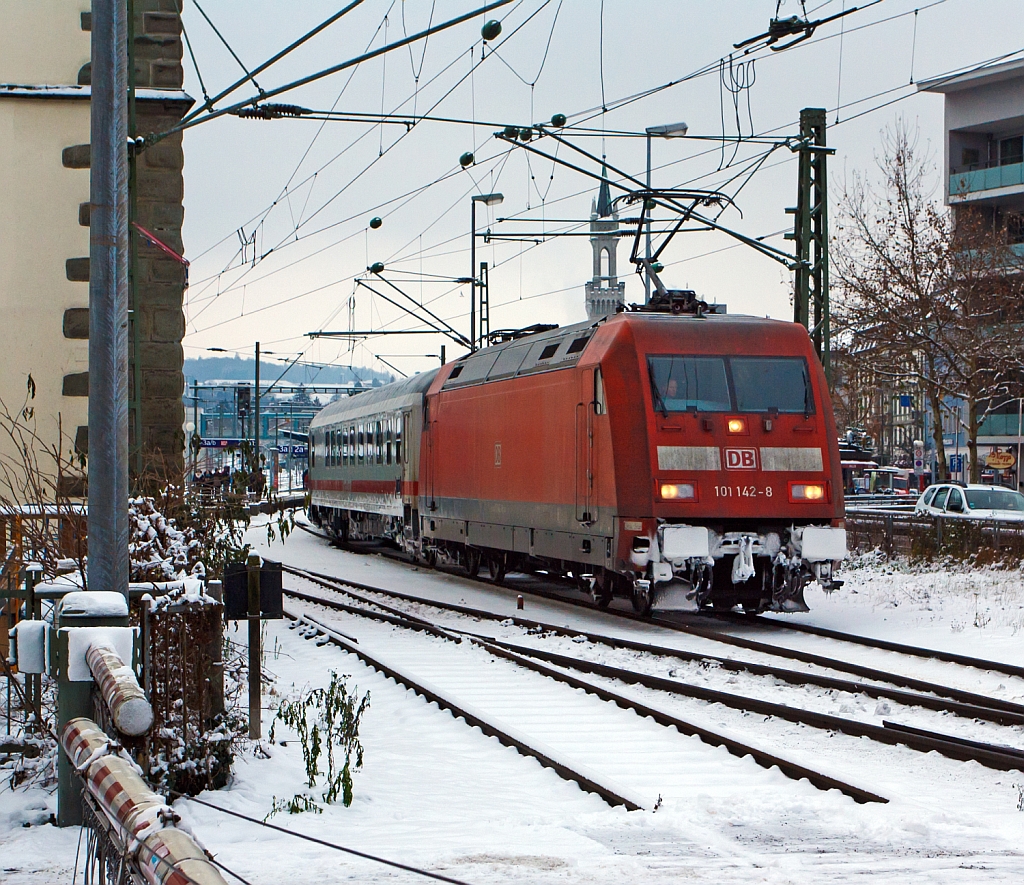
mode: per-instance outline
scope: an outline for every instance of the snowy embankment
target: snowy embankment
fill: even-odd
[[[367,646],[505,720],[621,783],[665,800],[657,812],[615,809],[374,672],[338,649],[303,640],[281,622],[267,624],[266,667],[277,679],[265,698],[265,730],[279,698],[327,684],[334,669],[372,697],[361,728],[366,764],[356,775],[353,807],[330,806],[320,815],[276,815],[276,824],[473,883],[671,881],[806,883],[860,881],[866,875],[879,882],[1009,882],[1024,879],[1024,815],[1017,807],[1024,773],[991,771],[975,765],[792,726],[692,702],[646,696],[649,703],[711,722],[781,754],[819,764],[891,799],[889,805],[860,805],[834,791],[825,793],[737,758],[467,647],[356,618],[319,611]],[[829,597],[810,592],[808,623],[1024,665],[1024,589],[1019,572],[895,567],[863,557],[846,570],[847,587]],[[216,857],[255,885],[290,880],[427,881],[261,828],[181,800],[176,807]],[[341,553],[302,531],[271,547],[257,529],[249,537],[263,555],[308,568],[430,597],[515,610],[515,592],[382,559]],[[13,884],[69,879],[78,833],[34,826],[53,797],[4,791],[0,795],[0,880]],[[304,789],[303,760],[297,743],[268,745],[262,754],[244,753],[230,788],[201,798],[259,819],[268,814],[274,798],[288,798]],[[527,616],[666,643],[666,631],[527,597]],[[827,639],[786,632],[785,643],[822,652]],[[661,749],[658,766],[636,750],[654,741]],[[885,655],[865,649],[856,653],[885,667]],[[561,702],[564,713],[554,720],[544,708]],[[997,690],[989,674],[980,674],[985,690]],[[1014,728],[1014,743],[1024,743],[1024,729]],[[244,628],[230,637],[244,643]]]

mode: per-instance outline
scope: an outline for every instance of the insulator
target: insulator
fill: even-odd
[[[557,113],[550,118],[551,125],[557,128],[561,128],[565,126],[567,122],[567,118],[565,114]]]
[[[488,20],[481,28],[481,35],[484,41],[491,41],[495,39],[501,34],[502,28],[501,23],[496,20]]]
[[[474,163],[475,158],[473,153],[468,151],[461,155],[459,162],[462,167],[466,168]]]
[[[379,217],[373,217],[369,223],[370,228],[375,230],[380,228],[382,225],[382,219]]]
[[[380,275],[379,274],[383,273],[385,266],[383,262],[374,262],[369,269],[371,273]]]

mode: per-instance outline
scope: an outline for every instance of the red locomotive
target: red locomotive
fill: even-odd
[[[636,610],[744,607],[744,611],[807,611],[802,590],[814,579],[829,589],[840,584],[832,573],[846,553],[842,480],[834,420],[825,379],[804,327],[787,322],[706,312],[690,293],[672,293],[644,308],[520,338],[473,353],[435,371],[339,401],[325,408],[311,424],[311,518],[341,538],[387,537],[429,561],[459,562],[473,575],[485,564],[496,581],[508,570],[570,574],[604,606],[617,594],[631,597]],[[680,315],[680,304],[697,310]]]

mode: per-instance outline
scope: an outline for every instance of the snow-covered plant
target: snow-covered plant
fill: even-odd
[[[298,700],[282,702],[270,730],[269,739],[273,742],[278,721],[291,728],[298,736],[302,749],[308,788],[315,788],[322,764],[326,760],[326,781],[322,799],[327,805],[334,802],[340,797],[344,806],[349,807],[353,799],[353,771],[362,767],[363,749],[358,734],[361,717],[369,706],[370,696],[367,692],[360,700],[357,686],[350,692],[347,685],[348,679],[332,671],[329,687],[312,690]]]
[[[153,497],[138,497],[129,500],[129,541],[130,579],[137,582],[148,581],[168,581],[188,575],[205,576],[205,565],[203,561],[204,547],[194,526],[178,527],[175,519],[166,517],[157,507]]]

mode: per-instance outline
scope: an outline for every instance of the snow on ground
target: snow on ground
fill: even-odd
[[[277,678],[268,695],[265,728],[279,699],[327,683],[333,669],[372,696],[361,731],[366,754],[351,808],[329,806],[322,815],[276,815],[274,824],[480,885],[507,882],[550,883],[660,881],[808,883],[857,881],[941,883],[1012,882],[1024,880],[1024,812],[1017,810],[1024,773],[995,771],[901,748],[883,747],[841,736],[828,739],[813,730],[618,685],[615,690],[736,735],[793,759],[829,742],[818,758],[802,759],[892,798],[888,805],[859,805],[835,791],[826,793],[715,749],[467,647],[310,607],[383,654],[506,716],[509,725],[536,735],[639,790],[658,791],[659,773],[633,751],[649,739],[660,743],[666,772],[663,804],[657,812],[616,809],[378,674],[338,648],[305,641],[279,621],[267,624],[266,666]],[[1020,572],[898,565],[863,556],[845,569],[846,587],[830,596],[810,591],[808,623],[1024,665],[1024,590]],[[183,800],[175,807],[218,859],[256,885],[286,880],[410,883],[419,877],[294,839]],[[257,527],[249,537],[268,558],[411,593],[515,611],[515,575],[505,590],[370,555],[342,553],[303,531],[271,545]],[[70,881],[78,832],[39,825],[53,809],[53,797],[0,789],[0,883]],[[274,798],[289,798],[305,788],[299,745],[262,744],[267,756],[244,753],[229,789],[204,795],[203,799],[260,819],[269,812]],[[698,647],[695,640],[670,631],[527,596],[525,616],[680,647]],[[536,711],[505,709],[486,691],[489,677],[504,686],[540,686],[586,720],[566,715],[560,731]],[[836,650],[820,637],[748,627],[749,635],[827,654]],[[843,645],[842,655],[885,668],[908,665],[904,659]],[[1017,681],[982,672],[970,690],[994,691],[1004,683],[1007,698],[1021,700]],[[615,733],[589,740],[583,720],[602,730],[629,726],[637,744],[621,739],[619,755],[609,759]],[[956,666],[921,662],[929,678],[965,679]],[[566,651],[565,641],[545,640],[553,650]],[[754,654],[736,649],[730,655],[753,660]]]

